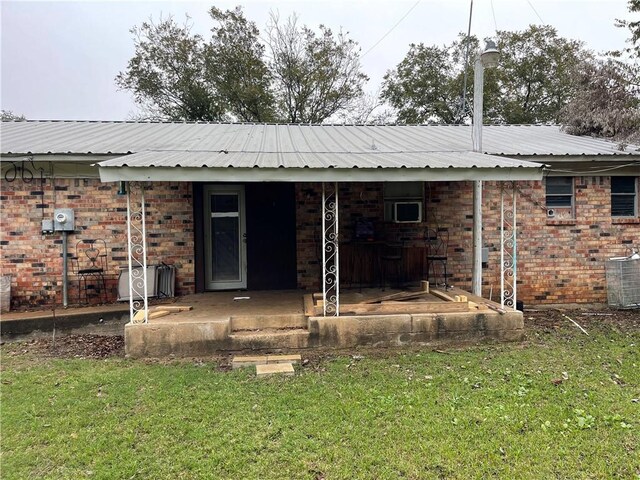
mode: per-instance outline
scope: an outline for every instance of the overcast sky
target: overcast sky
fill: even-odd
[[[180,22],[187,13],[192,17],[195,32],[208,36],[212,23],[206,11],[214,4],[225,10],[243,4],[246,17],[263,29],[272,9],[285,18],[295,11],[299,14],[299,23],[314,27],[321,23],[337,30],[341,27],[361,45],[363,71],[371,77],[367,89],[374,93],[379,87],[384,73],[399,63],[407,52],[409,43],[450,44],[460,31],[466,32],[469,12],[469,0],[338,0],[177,2],[139,1],[34,2],[21,0],[2,0],[0,4],[1,26],[1,107],[32,119],[125,120],[137,111],[130,93],[116,89],[114,77],[125,68],[134,51],[129,29],[152,17],[157,18],[171,14]],[[614,27],[615,18],[629,18],[626,0],[474,0],[472,33],[482,38],[494,35],[495,30],[522,30],[531,24],[547,24],[556,28],[561,36],[582,40],[594,51],[623,49],[628,32]]]

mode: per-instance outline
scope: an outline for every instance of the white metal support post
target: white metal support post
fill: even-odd
[[[517,292],[517,238],[516,205],[517,191],[515,182],[506,183],[504,181],[501,185],[501,305],[507,307],[516,308]],[[508,195],[508,188],[512,190],[511,195]]]
[[[338,183],[322,183],[322,251],[323,297],[324,305],[323,310],[324,316],[339,316],[339,229],[338,206]]]
[[[473,182],[473,255],[472,278],[472,294],[482,297],[482,197],[483,183],[480,179]],[[483,98],[484,68],[480,56],[475,60],[474,73],[474,96],[473,119],[473,146],[474,152],[482,153],[482,134]]]
[[[127,229],[128,251],[129,296],[130,308],[130,323],[148,323],[147,263],[146,246],[146,229],[144,184],[136,182],[127,182]],[[144,315],[135,315],[142,311]]]
[[[473,148],[474,152],[482,153],[483,96],[484,74],[484,67],[492,67],[496,65],[499,57],[499,53],[493,41],[488,40],[484,51],[477,58],[474,65],[474,97],[473,120]],[[478,296],[482,296],[482,204],[483,182],[477,180],[473,182],[473,255],[472,278],[472,293]]]

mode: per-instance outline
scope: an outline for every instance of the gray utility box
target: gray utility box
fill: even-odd
[[[634,254],[633,256],[625,258],[614,258],[605,262],[608,301],[609,305],[621,308],[640,308],[640,256]]]
[[[54,233],[54,221],[50,219],[43,219],[42,222],[42,226],[41,230],[43,234],[50,234]]]
[[[11,297],[11,276],[0,276],[0,312],[5,313],[10,311]]]
[[[53,223],[54,231],[71,232],[75,231],[75,220],[74,213],[73,209],[66,208],[54,209],[54,218]]]

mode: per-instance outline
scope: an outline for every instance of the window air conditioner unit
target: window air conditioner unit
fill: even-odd
[[[414,223],[422,221],[422,202],[417,201],[413,202],[395,202],[393,205],[393,221],[396,223]]]

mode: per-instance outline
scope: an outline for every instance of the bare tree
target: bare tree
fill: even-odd
[[[278,16],[272,12],[267,28],[270,59],[269,64],[274,80],[274,90],[280,115],[283,121],[294,123],[320,123],[337,112],[348,107],[352,101],[363,94],[363,85],[369,78],[361,72],[358,44],[341,31],[335,37],[331,29],[321,25],[319,35],[306,26],[299,27],[295,13],[285,23],[280,23]]]
[[[356,99],[347,107],[334,116],[340,123],[355,124],[368,124],[379,125],[395,123],[397,114],[393,108],[381,99],[379,90],[375,93],[365,93]]]

